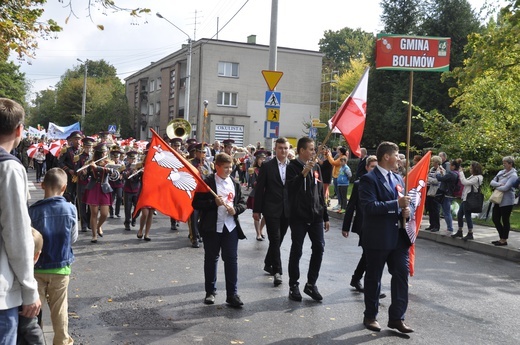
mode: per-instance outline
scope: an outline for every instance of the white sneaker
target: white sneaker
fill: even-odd
[[[340,209],[340,205],[337,205],[335,206],[330,210],[335,211],[339,211]]]

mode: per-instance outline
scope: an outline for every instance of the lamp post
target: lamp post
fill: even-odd
[[[78,58],[77,61],[78,61],[84,64],[84,81],[83,88],[82,101],[81,122],[81,123],[80,127],[83,132],[85,130],[84,126],[86,107],[86,101],[87,81],[88,62],[88,58],[85,62]]]
[[[190,36],[185,32],[169,20],[161,15],[158,11],[156,16],[166,21],[187,36],[188,40],[188,52],[187,63],[186,80],[185,103],[184,116],[183,118],[189,122],[190,95],[191,68],[192,56],[192,40]]]

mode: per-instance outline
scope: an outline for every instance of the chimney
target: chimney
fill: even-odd
[[[256,35],[249,35],[247,38],[247,43],[250,44],[256,44]]]

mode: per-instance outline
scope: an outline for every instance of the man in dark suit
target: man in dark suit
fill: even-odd
[[[351,228],[352,228],[352,232],[357,233],[359,237],[359,246],[362,246],[362,228],[363,214],[359,199],[359,179],[354,182],[354,183],[351,195],[345,213],[342,228],[342,236],[348,239]],[[364,252],[363,252],[351,280],[350,285],[360,292],[364,292],[364,290],[361,281],[366,269],[366,258]],[[366,171],[369,172],[373,170],[377,165],[377,158],[374,156],[370,156],[363,159],[366,163]]]
[[[246,210],[246,204],[241,192],[241,186],[230,177],[233,158],[224,153],[215,156],[215,163],[216,173],[208,176],[204,179],[206,183],[216,195],[208,192],[204,193],[197,192],[192,203],[193,208],[200,211],[199,229],[204,241],[204,270],[206,295],[204,300],[205,304],[215,304],[218,259],[221,253],[225,268],[226,292],[227,296],[226,301],[231,307],[239,308],[244,304],[237,293],[238,267],[238,240],[246,238],[244,234],[237,216]]]
[[[397,167],[399,159],[397,145],[390,142],[383,142],[378,147],[376,153],[378,165],[374,170],[361,177],[359,187],[359,197],[363,212],[362,236],[362,244],[367,263],[364,283],[365,295],[364,293],[365,307],[363,323],[367,329],[380,332],[381,328],[377,320],[381,279],[385,264],[387,264],[389,272],[392,276],[391,283],[391,292],[392,302],[389,308],[389,318],[388,327],[407,334],[414,330],[404,324],[404,320],[408,302],[409,248],[411,243],[405,231],[404,219],[408,219],[411,213],[409,196],[404,196],[404,183],[402,178],[397,174],[393,172]]]
[[[288,228],[289,205],[286,185],[285,184],[286,169],[289,162],[287,156],[289,148],[289,144],[287,139],[282,137],[277,139],[275,143],[275,153],[276,159],[272,159],[266,163],[262,164],[258,177],[256,181],[253,211],[253,218],[260,222],[261,214],[265,217],[268,237],[269,241],[269,247],[264,262],[264,270],[273,275],[274,275],[273,286],[279,286],[282,282],[282,272],[280,247]]]
[[[367,152],[366,148],[362,148],[360,149],[361,153],[361,156],[358,158],[361,160],[359,160],[356,172],[356,179],[358,179],[362,176],[368,172],[367,167]]]

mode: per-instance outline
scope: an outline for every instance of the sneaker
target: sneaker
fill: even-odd
[[[473,232],[468,232],[466,236],[463,237],[464,242],[465,241],[469,240],[473,240],[474,239],[473,234]]]
[[[226,302],[227,303],[232,307],[235,308],[239,308],[244,304],[241,300],[239,295],[235,294],[236,295],[229,296],[227,297]]]
[[[320,294],[316,285],[314,285],[307,283],[303,291],[313,299],[316,301],[321,301],[323,298],[321,294]]]
[[[302,301],[302,297],[300,292],[299,289],[299,284],[297,283],[290,287],[289,294],[289,299],[299,302]]]
[[[342,209],[337,213],[341,214],[345,214],[346,210],[344,209]]]
[[[337,205],[335,206],[330,210],[335,211],[341,210],[340,209],[341,206],[340,205]]]
[[[215,303],[215,293],[206,293],[205,299],[204,300],[204,304],[211,305]]]

